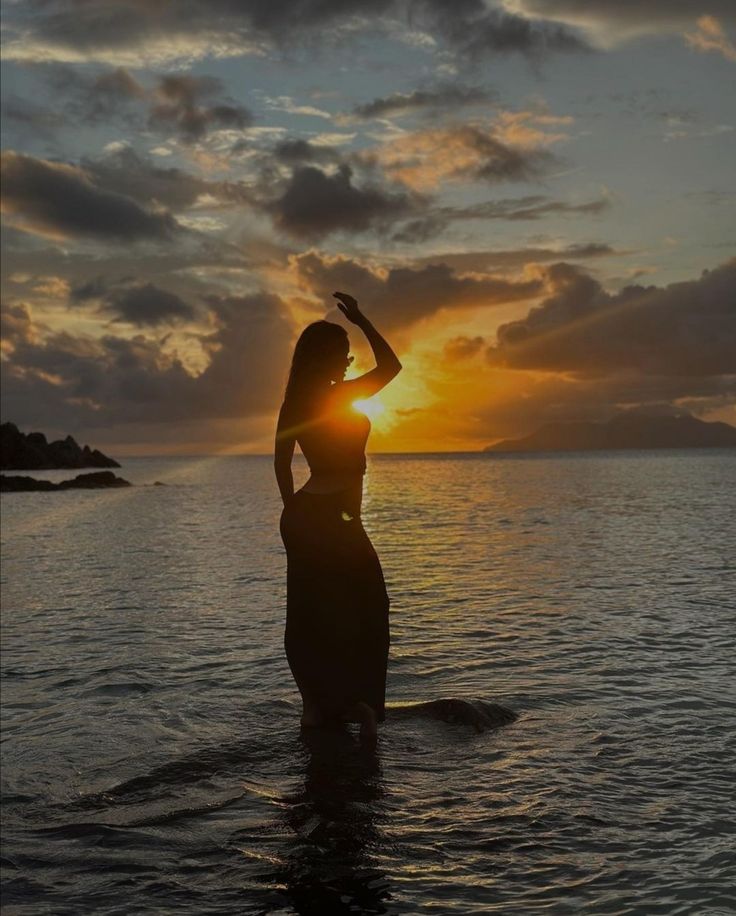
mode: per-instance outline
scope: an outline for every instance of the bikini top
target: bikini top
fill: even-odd
[[[366,470],[365,447],[371,427],[368,417],[354,408],[351,404],[339,403],[313,417],[300,431],[297,440],[312,473],[339,473],[350,472],[363,474]]]

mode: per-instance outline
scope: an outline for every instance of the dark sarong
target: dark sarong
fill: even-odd
[[[282,512],[280,529],[287,556],[287,615],[285,645],[288,662],[303,697],[314,702],[327,719],[338,719],[359,701],[367,702],[375,711],[378,721],[384,720],[385,689],[389,639],[389,601],[379,560],[359,517],[348,505],[350,501],[345,493],[314,494],[299,490]]]

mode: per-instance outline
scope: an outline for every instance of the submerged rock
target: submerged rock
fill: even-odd
[[[76,488],[86,489],[127,487],[132,485],[129,482],[117,476],[110,471],[102,471],[94,473],[79,475],[72,479],[55,483],[44,480],[38,480],[28,476],[18,476],[0,475],[0,492],[18,492],[62,490]]]
[[[501,705],[480,700],[467,700],[456,698],[445,698],[429,701],[387,706],[386,711],[388,717],[397,718],[427,717],[455,724],[470,724],[479,732],[514,722],[518,717],[513,711]]]

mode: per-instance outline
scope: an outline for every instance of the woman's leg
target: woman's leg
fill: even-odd
[[[361,740],[374,743],[377,737],[377,718],[375,710],[366,702],[360,701],[352,706],[342,717],[344,721],[360,723],[360,736]]]
[[[316,703],[303,695],[303,711],[301,719],[301,725],[305,727],[317,727],[326,723],[324,717]]]

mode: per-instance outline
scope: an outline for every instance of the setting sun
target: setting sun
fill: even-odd
[[[352,405],[355,409],[369,417],[372,421],[377,419],[380,416],[385,413],[386,408],[377,395],[367,399],[359,399],[352,402]]]

